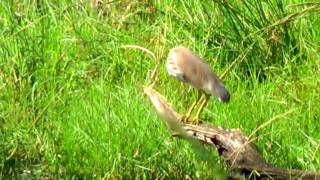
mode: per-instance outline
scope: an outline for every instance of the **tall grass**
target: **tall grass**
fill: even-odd
[[[139,178],[208,178],[215,176],[215,172],[187,142],[174,139],[154,112],[152,107],[142,92],[142,86],[146,84],[151,71],[158,63],[141,52],[120,47],[130,44],[145,47],[154,52],[160,61],[159,80],[155,87],[173,103],[179,111],[184,112],[196,97],[194,90],[167,76],[165,71],[164,62],[169,49],[178,45],[188,46],[205,59],[219,75],[234,61],[234,65],[224,81],[233,96],[230,105],[220,105],[212,98],[201,117],[211,123],[229,128],[240,128],[248,135],[261,125],[276,116],[292,109],[292,113],[280,117],[272,124],[256,133],[256,143],[266,159],[277,166],[319,171],[320,167],[319,117],[320,109],[320,69],[319,58],[320,44],[319,9],[317,5],[287,6],[301,1],[294,1],[214,1],[210,2],[194,1],[114,1],[100,3],[97,9],[92,9],[89,2],[79,1],[44,1],[1,1],[0,10],[0,156],[0,174],[4,179],[8,176],[29,177],[95,177],[118,178],[134,177]],[[217,163],[220,169],[225,166],[214,150],[209,150],[210,161]]]

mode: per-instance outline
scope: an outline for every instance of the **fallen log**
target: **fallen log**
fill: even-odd
[[[194,139],[207,144],[214,146],[220,155],[225,159],[226,165],[230,168],[230,172],[228,176],[229,179],[237,179],[242,177],[255,179],[289,179],[293,178],[306,179],[320,179],[320,174],[316,173],[299,170],[292,170],[275,167],[265,161],[255,144],[252,143],[252,139],[245,136],[240,129],[226,129],[221,127],[217,127],[207,124],[202,123],[195,125],[180,122],[182,115],[174,110],[173,106],[159,93],[151,87],[145,87],[144,90],[145,94],[149,97],[158,114],[164,121],[172,132],[174,137],[186,139]]]

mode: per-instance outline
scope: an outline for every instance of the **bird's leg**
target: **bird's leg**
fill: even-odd
[[[204,94],[204,99],[201,104],[198,110],[194,119],[193,120],[193,124],[198,124],[199,122],[200,117],[199,119],[200,114],[205,106],[206,106],[209,96],[206,94],[205,96]]]
[[[199,103],[202,99],[203,97],[203,96],[199,91],[198,93],[198,98],[196,100],[189,109],[187,113],[183,116],[182,121],[183,122],[187,122],[191,115],[194,109]]]

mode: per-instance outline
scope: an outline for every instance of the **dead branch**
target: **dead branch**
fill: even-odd
[[[150,87],[146,87],[144,90],[145,94],[149,97],[158,114],[172,132],[175,137],[181,137],[185,139],[192,138],[215,147],[219,154],[219,155],[223,157],[227,165],[232,170],[228,177],[232,179],[240,177],[236,174],[239,172],[241,176],[245,176],[246,178],[263,179],[288,179],[292,178],[309,179],[320,179],[320,174],[298,170],[291,170],[275,167],[265,161],[255,144],[249,138],[244,135],[240,129],[226,129],[221,127],[217,127],[207,124],[201,123],[198,125],[184,124],[179,121],[181,119],[182,115],[174,110],[171,104],[170,105],[162,95]],[[254,176],[252,176],[252,172],[256,172]]]

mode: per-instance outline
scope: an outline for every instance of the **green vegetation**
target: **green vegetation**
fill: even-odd
[[[188,107],[196,98],[197,93],[189,87],[166,75],[164,61],[170,48],[180,45],[189,47],[205,59],[218,74],[222,74],[232,62],[236,62],[224,80],[233,97],[228,105],[220,104],[212,98],[201,116],[211,123],[229,128],[241,128],[248,136],[257,128],[271,119],[277,117],[274,122],[263,128],[255,134],[255,142],[268,162],[280,167],[295,168],[320,172],[320,28],[319,5],[315,4],[296,6],[288,6],[300,2],[300,0],[228,1],[176,1],[172,0],[156,1],[114,1],[101,3],[95,11],[87,1],[9,1],[5,0],[0,3],[0,177],[12,176],[51,177],[97,177],[118,178],[133,177],[150,179],[168,177],[179,179],[189,177],[203,179],[215,176],[214,171],[187,142],[172,138],[164,124],[157,116],[151,104],[142,91],[142,87],[149,82],[150,73],[157,63],[142,51],[120,47],[129,44],[147,48],[154,52],[161,61],[159,81],[155,88],[166,96],[180,112],[186,112]],[[215,151],[211,150],[210,160],[223,169],[224,164]]]

